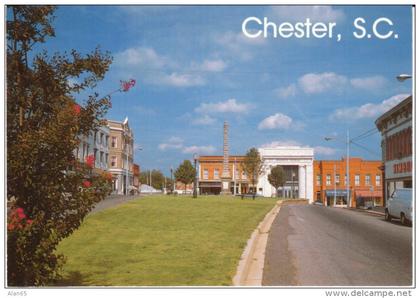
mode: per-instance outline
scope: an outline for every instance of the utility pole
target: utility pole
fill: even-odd
[[[347,184],[346,182],[347,192],[347,205],[349,209],[351,207],[350,196],[350,185],[349,164],[349,150],[350,142],[349,135],[349,131],[347,128],[347,138],[346,142],[347,146],[347,152],[346,169],[347,174],[346,176]]]
[[[193,155],[194,159],[194,166],[195,172],[194,179],[194,183],[193,188],[194,186],[193,193],[193,198],[197,198],[197,155],[196,153]]]
[[[173,168],[172,165],[170,169],[171,177],[171,193],[173,193],[174,189],[174,185],[173,172]]]
[[[336,176],[336,164],[334,161],[334,203],[333,205],[335,208],[336,204],[336,183],[337,185]]]

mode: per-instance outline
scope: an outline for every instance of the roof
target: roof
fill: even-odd
[[[380,116],[375,122],[376,125],[379,131],[382,127],[384,122],[388,119],[392,117],[396,114],[407,108],[411,109],[412,105],[412,95],[410,95],[398,104]]]
[[[200,162],[207,161],[211,161],[215,162],[216,161],[221,162],[223,161],[223,157],[222,155],[220,156],[200,156],[198,157],[198,161],[202,161]],[[244,160],[245,156],[237,155],[230,155],[229,158],[229,162],[235,162],[235,158],[238,162]]]

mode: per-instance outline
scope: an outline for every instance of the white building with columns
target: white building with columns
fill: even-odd
[[[263,172],[259,178],[257,188],[257,194],[267,197],[271,197],[276,195],[276,192],[280,191],[282,197],[301,198],[309,199],[309,203],[313,202],[313,171],[314,149],[309,147],[289,146],[278,146],[280,147],[266,148],[262,148],[258,149],[263,163]],[[276,190],[268,181],[268,176],[270,173],[272,168],[280,164],[286,172],[287,181],[283,189]]]

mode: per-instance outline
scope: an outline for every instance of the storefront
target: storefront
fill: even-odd
[[[347,190],[343,189],[338,189],[336,190],[326,190],[325,193],[327,206],[338,206],[346,207],[347,205]],[[351,196],[351,190],[350,192],[350,198]]]

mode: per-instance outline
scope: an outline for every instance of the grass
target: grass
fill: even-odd
[[[153,196],[137,200],[88,216],[80,228],[68,238],[63,240],[58,247],[58,252],[64,254],[67,260],[62,273],[64,278],[59,285],[132,286],[185,286],[230,285],[243,250],[250,235],[268,211],[272,208],[277,200],[271,199],[243,199],[217,196],[193,198],[187,197]]]

